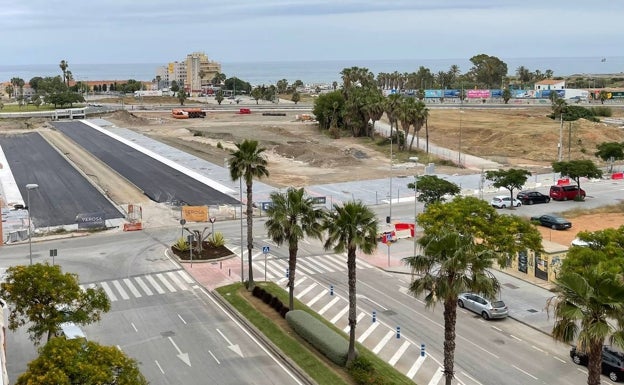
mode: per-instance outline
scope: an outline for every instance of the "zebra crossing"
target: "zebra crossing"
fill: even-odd
[[[138,299],[139,298],[178,292],[179,291],[188,291],[196,287],[196,284],[192,277],[184,270],[175,270],[166,272],[143,275],[120,279],[111,280],[79,285],[84,290],[88,288],[102,288],[111,302],[130,300],[132,298]]]

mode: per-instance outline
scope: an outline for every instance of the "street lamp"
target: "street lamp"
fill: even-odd
[[[32,247],[31,232],[32,234],[31,225],[31,217],[30,196],[30,190],[38,189],[39,186],[36,184],[28,184],[25,186],[27,190],[27,195],[28,217],[28,228],[29,250],[29,257],[30,265],[32,265]]]

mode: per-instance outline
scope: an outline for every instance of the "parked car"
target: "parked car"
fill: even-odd
[[[522,191],[517,194],[517,199],[523,204],[527,205],[531,205],[537,203],[549,203],[551,198],[549,196],[537,191]]]
[[[614,350],[607,346],[603,346],[602,355],[602,373],[608,376],[612,382],[624,380],[624,354]],[[573,362],[579,365],[588,366],[588,358],[586,354],[577,351],[576,347],[572,347],[570,351],[570,356]]]
[[[486,320],[494,318],[504,318],[508,316],[508,308],[502,300],[491,301],[479,295],[472,293],[461,293],[458,298],[458,306],[461,308],[465,308],[474,312],[480,315]]]
[[[549,227],[556,230],[564,230],[572,227],[572,223],[564,218],[557,215],[551,214],[543,214],[545,215],[531,217],[531,222],[536,221],[540,223],[540,225],[544,226]]]
[[[554,185],[550,187],[549,196],[555,200],[563,200],[563,201],[576,199],[578,195],[583,199],[585,198],[586,194],[584,190],[579,188],[577,185]]]
[[[511,207],[512,203],[511,198],[510,196],[504,196],[500,195],[502,196],[496,196],[492,199],[490,203],[493,207],[500,208],[504,208]],[[518,207],[519,207],[523,204],[520,201],[514,198],[513,201],[513,206]]]

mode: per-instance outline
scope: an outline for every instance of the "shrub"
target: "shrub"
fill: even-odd
[[[270,303],[270,306],[278,312],[280,311],[283,306],[283,304],[279,298],[275,297],[274,296]]]
[[[188,243],[185,239],[184,237],[180,237],[172,247],[180,251],[187,251],[191,248],[190,247]]]
[[[347,361],[348,349],[348,342],[345,338],[311,315],[302,310],[294,310],[288,312],[285,318],[294,331],[330,360],[338,365],[344,367]]]
[[[273,298],[273,295],[270,293],[265,291],[264,295],[263,295],[262,299],[265,304],[269,304]]]
[[[218,142],[216,146],[218,149],[223,149],[223,144],[222,146],[221,142]]]
[[[591,110],[595,116],[607,117],[611,117],[612,115],[612,110],[610,107],[604,106],[595,106],[597,107],[592,107]]]
[[[252,295],[258,298],[262,298],[265,292],[265,289],[261,287],[256,285],[253,289],[252,291]]]
[[[199,131],[194,131],[193,134],[194,137],[198,137],[199,135],[199,137],[203,136],[203,133]]]
[[[213,247],[221,247],[225,245],[225,241],[223,233],[219,232],[216,232],[209,237],[207,241],[210,246]]]
[[[285,318],[287,313],[291,310],[286,306],[284,306],[280,309],[279,313],[282,318]]]

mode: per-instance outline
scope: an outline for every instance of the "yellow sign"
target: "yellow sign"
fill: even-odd
[[[172,74],[173,72],[174,74],[174,63],[169,63],[168,66],[168,73]]]
[[[182,206],[182,218],[187,221],[194,222],[206,222],[208,219],[208,206]]]

